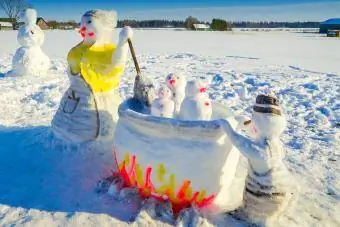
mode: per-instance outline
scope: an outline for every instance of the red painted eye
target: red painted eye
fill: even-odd
[[[95,36],[94,35],[94,34],[95,33],[91,32],[87,34],[91,37]]]

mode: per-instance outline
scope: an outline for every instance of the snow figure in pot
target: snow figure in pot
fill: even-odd
[[[117,24],[117,15],[115,11],[91,10],[82,15],[80,33],[84,40],[71,49],[68,56],[70,86],[62,98],[59,108],[52,122],[52,127],[53,131],[57,136],[72,142],[84,142],[97,140],[112,141],[116,123],[118,119],[118,106],[122,102],[118,91],[121,76],[124,70],[128,52],[128,39],[132,37],[132,29],[128,27],[123,28],[120,33],[118,44],[112,43],[113,35],[113,30]]]
[[[24,76],[29,75],[36,76],[45,75],[50,67],[50,59],[42,52],[41,47],[44,41],[44,34],[40,27],[36,25],[37,17],[37,13],[34,9],[28,8],[21,13],[21,19],[24,23],[24,25],[20,27],[17,37],[18,42],[21,46],[16,52],[12,60],[13,70],[9,72],[9,75],[18,76]]]
[[[170,98],[172,98],[172,93],[170,89],[165,85],[164,85],[160,87],[158,91],[158,98],[156,98],[153,102],[151,106],[151,115],[159,117],[172,118],[174,114],[174,110],[175,106],[174,101]]]
[[[185,98],[181,105],[180,109],[179,118],[182,120],[188,120],[192,121],[199,120],[209,121],[211,119],[212,111],[212,104],[210,99],[207,93],[207,85],[203,81],[199,80],[192,81],[188,81],[185,92],[186,94]]]
[[[178,73],[170,73],[166,78],[166,83],[168,87],[169,87],[173,94],[173,99],[175,103],[175,113],[176,115],[179,114],[180,110],[181,104],[185,97],[186,80],[185,78],[182,74]]]
[[[222,126],[234,145],[248,160],[248,170],[243,197],[243,206],[239,214],[258,224],[271,226],[277,222],[279,215],[287,208],[293,197],[292,194],[296,189],[293,179],[283,162],[285,156],[285,152],[279,138],[286,126],[286,120],[279,105],[278,99],[271,95],[258,95],[256,99],[256,103],[253,108],[252,121],[257,131],[256,138],[251,139],[236,132],[227,121],[222,120]]]

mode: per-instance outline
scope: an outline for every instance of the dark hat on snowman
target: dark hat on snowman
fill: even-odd
[[[265,95],[261,94],[256,97],[256,102],[254,106],[253,107],[253,111],[255,112],[281,116],[282,114],[281,108],[280,108],[279,104],[279,100],[275,97],[271,95]]]

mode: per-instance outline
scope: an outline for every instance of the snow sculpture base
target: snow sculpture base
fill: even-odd
[[[44,54],[40,48],[41,47],[20,47],[16,52],[12,60],[13,70],[8,73],[8,76],[45,76],[48,71],[50,67],[50,59]]]
[[[65,93],[60,102],[59,108],[54,117],[51,124],[53,133],[59,138],[65,141],[73,143],[80,143],[94,141],[109,141],[110,147],[112,147],[112,141],[116,123],[118,119],[117,113],[119,104],[121,103],[121,99],[117,90],[113,90],[104,92],[99,92],[93,93],[89,86],[86,83],[81,76],[77,75],[73,76],[69,74],[69,78],[71,83],[69,88]]]
[[[235,174],[240,154],[231,144],[229,140],[222,131],[217,120],[207,121],[183,121],[175,119],[160,118],[141,113],[142,111],[136,104],[134,100],[130,99],[121,104],[119,108],[119,118],[116,129],[114,139],[116,164],[114,171],[119,172],[123,177],[127,186],[139,187],[144,197],[152,196],[169,199],[175,207],[175,212],[189,205],[194,205],[202,207],[213,203],[218,206],[222,205],[217,201],[223,201],[219,197],[226,197]],[[237,124],[233,117],[233,112],[222,104],[213,103],[213,119],[223,119],[230,118],[236,128]]]

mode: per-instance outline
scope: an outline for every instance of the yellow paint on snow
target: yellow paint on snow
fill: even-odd
[[[120,77],[124,70],[124,67],[114,67],[112,64],[112,57],[117,47],[113,44],[109,44],[101,46],[91,46],[81,43],[76,46],[70,50],[69,54],[67,59],[70,66],[71,73],[74,75],[80,73],[83,78],[90,86],[94,92],[100,92],[107,91],[118,88],[120,81]]]

